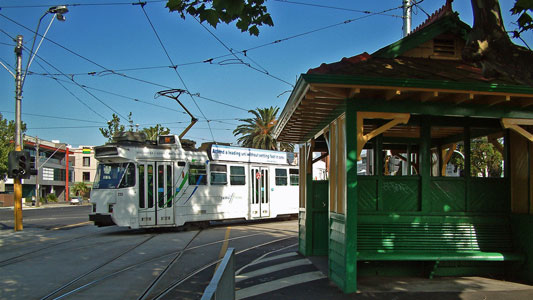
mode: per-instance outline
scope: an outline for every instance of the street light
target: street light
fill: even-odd
[[[68,8],[64,5],[59,6],[54,6],[49,8],[40,18],[37,25],[33,39],[32,46],[30,52],[31,57],[28,61],[22,81],[22,86],[24,85],[25,79],[30,66],[45,37],[53,22],[56,17],[60,21],[66,21],[64,14],[68,13]],[[33,51],[41,22],[47,14],[53,14],[53,16],[44,34],[43,34],[35,52]]]
[[[60,20],[65,20],[64,14],[68,12],[67,6],[61,5],[63,6],[55,6],[48,9],[39,20],[34,36],[30,53],[30,58],[28,61],[24,75],[22,77],[22,43],[23,39],[22,35],[18,35],[16,40],[17,44],[15,48],[16,58],[16,66],[15,83],[16,87],[15,94],[16,105],[15,110],[15,151],[22,151],[21,118],[21,111],[22,89],[25,78],[32,61],[34,58],[48,31],[53,21],[56,17]],[[22,220],[22,186],[20,176],[16,176],[14,179],[14,213],[15,223],[14,230],[19,231],[23,229]],[[33,51],[40,24],[43,18],[50,13],[54,15],[43,35],[35,52]]]

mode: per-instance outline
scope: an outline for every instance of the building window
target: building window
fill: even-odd
[[[299,185],[299,170],[297,169],[289,169],[290,180],[290,184],[291,186],[295,186]]]
[[[90,180],[90,172],[83,172],[83,182],[89,182]]]
[[[206,166],[204,165],[190,165],[189,172],[190,173],[189,178],[189,184],[192,185],[206,185],[207,183],[206,170]]]
[[[245,168],[242,166],[230,166],[230,184],[233,185],[245,185]]]
[[[90,157],[83,157],[83,167],[90,167]]]
[[[287,178],[287,169],[275,169],[275,177],[276,185],[279,186],[286,186],[288,181]]]
[[[211,178],[211,185],[226,185],[227,183],[227,165],[210,164]]]

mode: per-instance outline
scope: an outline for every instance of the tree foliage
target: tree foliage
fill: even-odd
[[[121,124],[121,119],[116,114],[112,114],[112,120],[107,122],[108,128],[98,128],[103,136],[108,139],[108,142],[112,142],[115,135],[126,130],[126,125]],[[147,139],[155,141],[159,135],[165,135],[170,133],[170,128],[164,127],[160,124],[155,124],[157,125],[146,128],[140,129],[141,132],[145,133]],[[132,118],[132,114],[131,111],[128,115],[128,131],[133,131],[134,124]]]
[[[503,160],[503,156],[502,154],[493,143],[489,142],[487,137],[482,137],[471,140],[470,163],[470,176],[475,177],[501,177],[503,170],[502,166]],[[453,153],[450,163],[458,167],[459,170],[465,170],[465,162],[464,158],[456,153]],[[457,151],[465,154],[464,145],[459,145]],[[503,147],[503,146],[500,142],[500,146]]]
[[[181,17],[185,19],[185,15],[188,14],[199,19],[200,22],[206,22],[215,28],[221,22],[228,24],[236,20],[236,27],[243,32],[249,32],[249,34],[257,36],[259,33],[259,27],[263,25],[273,26],[273,21],[264,4],[265,0],[169,0],[166,6],[171,11],[175,11],[180,13]]]
[[[158,136],[161,135],[166,135],[170,133],[170,129],[166,127],[161,126],[160,124],[156,124],[156,126],[152,126],[147,128],[144,128],[140,131],[145,134],[148,140],[156,141]]]
[[[519,31],[515,33],[515,37],[518,37],[520,33],[529,30],[533,29],[533,19],[530,14],[533,10],[533,1],[529,0],[517,0],[510,12],[514,15],[519,15],[517,22],[519,27]]]
[[[108,139],[108,142],[112,142],[114,135],[125,130],[125,126],[121,124],[120,123],[120,118],[115,114],[112,115],[112,120],[111,120],[107,122],[108,128],[99,128],[100,131],[103,136]],[[131,111],[129,115],[130,119],[131,117]]]
[[[75,195],[79,196],[86,197],[86,196],[90,189],[89,188],[84,182],[79,182],[75,184],[72,190],[75,194]]]
[[[272,135],[272,131],[277,123],[277,114],[279,110],[279,107],[271,107],[267,108],[258,108],[255,110],[249,110],[249,113],[254,114],[253,118],[242,119],[238,120],[245,124],[238,125],[236,129],[233,132],[234,136],[241,135],[237,140],[240,145],[244,147],[272,150],[290,151],[290,152],[294,151],[294,145],[287,143],[280,143],[279,148],[277,142]]]
[[[8,156],[9,152],[15,150],[14,140],[15,132],[15,123],[13,120],[7,121],[9,120],[3,118],[2,114],[0,112],[0,180],[5,180],[7,176],[8,166]],[[26,132],[26,125],[22,122],[22,133]]]

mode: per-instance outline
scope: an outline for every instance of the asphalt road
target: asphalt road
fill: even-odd
[[[23,209],[23,228],[39,228],[44,229],[67,228],[89,224],[88,216],[91,210],[91,206],[87,205],[82,205],[78,206],[62,206],[41,208]],[[14,213],[12,209],[0,209],[0,230],[12,230],[14,227]]]

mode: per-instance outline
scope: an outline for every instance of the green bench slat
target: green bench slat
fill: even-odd
[[[497,262],[506,261],[524,261],[524,256],[516,253],[498,252],[427,252],[419,251],[421,252],[405,251],[358,251],[358,260],[363,261],[441,261],[499,261]]]
[[[394,260],[441,261],[523,261],[525,256],[514,251],[510,225],[506,217],[490,216],[483,217],[479,216],[472,217],[434,216],[423,217],[405,216],[379,217],[363,216],[359,219],[357,231],[358,235],[358,260],[390,261]]]

